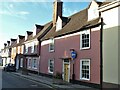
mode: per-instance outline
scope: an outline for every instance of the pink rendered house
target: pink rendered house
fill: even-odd
[[[62,6],[63,2],[59,1],[60,2],[56,1],[54,3],[53,22],[53,26],[51,29],[43,38],[39,39],[39,40],[41,43],[40,65],[40,73],[44,75],[51,76],[55,76],[59,74],[64,81],[77,83],[84,84],[95,87],[100,87],[101,83],[101,79],[102,79],[100,71],[101,70],[100,66],[101,64],[100,51],[100,45],[101,35],[100,31],[102,30],[102,20],[100,14],[97,10],[98,7],[106,3],[99,3],[93,0],[87,8],[79,12],[68,17],[63,17],[62,14]],[[71,56],[71,51],[75,51],[77,53],[77,57],[73,59]]]

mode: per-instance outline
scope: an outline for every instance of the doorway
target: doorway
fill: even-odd
[[[63,80],[69,82],[70,78],[70,64],[69,60],[63,60],[63,73],[64,71],[63,76]]]

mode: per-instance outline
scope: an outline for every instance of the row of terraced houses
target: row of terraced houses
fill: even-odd
[[[120,54],[119,56],[120,48],[120,23],[118,22],[119,18],[120,1],[119,0],[115,0],[110,2],[97,2],[96,0],[92,0],[88,7],[68,17],[66,17],[62,16],[63,4],[63,2],[59,0],[55,0],[53,4],[54,8],[53,9],[53,17],[52,21],[47,23],[44,25],[39,25],[35,24],[35,29],[32,31],[26,31],[26,35],[18,35],[17,39],[12,39],[6,43],[4,45],[4,49],[1,50],[1,55],[3,62],[3,66],[7,63],[12,63],[16,65],[16,69],[19,70],[24,67],[25,68],[26,68],[31,72],[36,72],[40,74],[40,75],[51,76],[55,76],[59,73],[64,81],[76,83],[95,87],[101,87],[108,88],[112,87],[115,88],[119,86],[120,84],[120,77],[119,79],[120,71],[119,67],[120,63]],[[70,53],[72,52],[76,52],[74,54]]]

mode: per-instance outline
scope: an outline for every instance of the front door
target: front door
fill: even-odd
[[[69,82],[69,64],[66,64],[65,62],[64,67],[64,79],[65,81]]]
[[[63,76],[63,80],[69,82],[70,76],[70,64],[69,59],[64,59],[63,62],[63,73],[64,71]]]
[[[17,56],[16,61],[16,68],[18,71],[19,67],[19,58]]]

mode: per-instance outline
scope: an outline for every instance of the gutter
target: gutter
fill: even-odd
[[[100,90],[102,90],[103,86],[103,50],[102,52],[103,46],[102,48],[103,42],[103,18],[101,18],[101,23],[100,36]]]

